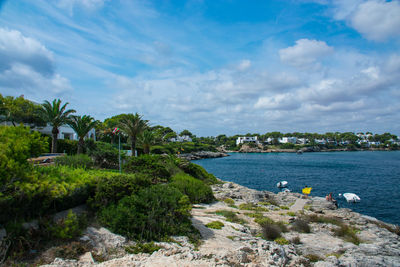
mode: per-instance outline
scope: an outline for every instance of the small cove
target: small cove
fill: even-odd
[[[293,153],[231,153],[229,157],[194,161],[219,178],[226,181],[231,181],[253,189],[280,192],[275,183],[284,180],[289,182],[288,188],[294,192],[301,192],[301,188],[307,185],[313,188],[310,196],[323,196],[332,191],[334,196],[338,200],[340,208],[349,208],[357,212],[377,218],[386,222],[400,224],[400,151],[393,151],[389,152],[383,151],[361,151],[359,152],[329,152],[307,153],[300,155]],[[362,202],[354,204],[346,202],[342,199],[338,199],[338,194],[348,192],[354,193],[360,196]]]

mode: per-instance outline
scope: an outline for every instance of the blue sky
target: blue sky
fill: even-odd
[[[188,129],[200,136],[254,132],[263,133],[271,131],[293,132],[364,131],[400,133],[400,1],[368,0],[349,0],[327,1],[323,0],[251,1],[230,0],[154,1],[100,0],[0,1],[0,94],[24,97],[39,102],[60,98],[81,114],[88,114],[100,120],[121,113],[140,113],[154,125],[159,124],[170,127],[177,131]]]

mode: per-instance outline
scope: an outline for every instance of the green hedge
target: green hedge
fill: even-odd
[[[183,195],[180,191],[172,186],[164,184],[160,184],[149,187],[138,192],[138,194],[123,198],[116,204],[111,205],[101,210],[99,214],[100,221],[112,231],[116,233],[121,234],[133,239],[142,240],[158,240],[171,235],[181,235],[189,232],[193,232],[193,228],[189,219],[191,206],[187,197]]]
[[[207,185],[200,180],[194,178],[188,174],[180,173],[172,177],[171,185],[177,188],[182,193],[188,196],[192,204],[193,203],[209,203],[215,200],[212,190],[209,185]]]
[[[98,179],[95,189],[94,196],[89,201],[90,206],[95,209],[107,206],[111,204],[115,204],[121,199],[126,196],[130,196],[131,194],[136,193],[141,189],[151,186],[151,177],[145,174],[140,173],[134,174],[118,174],[116,173],[109,176],[103,176]]]
[[[212,174],[208,173],[204,168],[196,164],[190,162],[186,160],[179,160],[178,164],[181,169],[186,173],[200,180],[201,180],[207,184],[214,184],[219,183],[219,182],[216,177]]]
[[[152,177],[154,183],[165,182],[169,180],[171,176],[171,174],[167,168],[165,162],[163,162],[169,160],[158,155],[142,155],[137,157],[131,157],[124,166],[124,171],[130,173],[145,173]]]

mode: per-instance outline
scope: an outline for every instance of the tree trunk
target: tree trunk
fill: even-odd
[[[149,154],[150,152],[150,145],[143,145],[144,154]]]
[[[83,138],[79,138],[78,147],[77,154],[81,154],[83,151],[84,144],[84,140]]]
[[[133,137],[131,142],[131,146],[132,156],[135,156],[136,144],[136,137]]]
[[[57,139],[59,131],[58,128],[54,127],[53,126],[52,133],[52,148],[51,152],[53,153],[57,153]]]

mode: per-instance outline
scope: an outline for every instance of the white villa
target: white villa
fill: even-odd
[[[59,133],[57,138],[60,139],[78,140],[79,139],[77,135],[71,127],[67,125],[62,125],[64,126],[59,127]],[[52,136],[52,126],[48,125],[44,127],[38,127],[32,128],[32,129],[44,134]],[[86,137],[91,139],[96,140],[96,133],[94,128],[88,132],[88,133]],[[2,122],[1,125],[12,126],[12,122]],[[23,125],[27,126],[31,126],[32,125],[26,124]]]
[[[279,143],[286,144],[284,143],[289,143],[296,144],[297,140],[297,138],[295,137],[283,137],[279,139]]]
[[[257,138],[257,136],[252,137],[248,137],[244,136],[242,137],[238,137],[236,141],[236,145],[242,144],[246,142],[249,142],[258,144],[259,142]]]
[[[170,138],[169,141],[172,142],[192,142],[192,138],[191,137],[187,135],[182,135],[184,136],[178,136],[175,138]]]
[[[67,125],[63,125],[63,126],[58,127],[59,131],[57,138],[59,139],[78,140],[79,138],[72,128],[71,127]],[[44,127],[37,127],[34,129],[44,134],[46,134],[52,136],[52,126],[48,125]],[[92,128],[88,133],[86,137],[84,138],[89,138],[95,140],[96,140],[96,133],[94,128]]]

